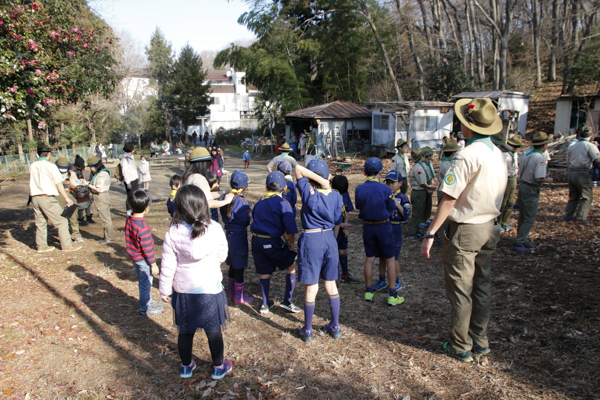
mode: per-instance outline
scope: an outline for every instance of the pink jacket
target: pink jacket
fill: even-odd
[[[219,224],[211,220],[204,235],[200,236],[195,239],[191,239],[191,227],[181,224],[171,226],[165,237],[163,245],[159,284],[160,294],[162,298],[171,296],[173,287],[177,293],[186,293],[202,286],[215,286],[221,283],[223,276],[219,265],[227,259],[228,246],[223,229]]]

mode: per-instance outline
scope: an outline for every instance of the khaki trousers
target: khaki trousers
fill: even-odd
[[[586,220],[593,201],[593,184],[590,175],[591,171],[581,170],[570,170],[567,179],[569,187],[569,200],[567,206],[565,218],[570,220],[574,217],[578,220]]]
[[[489,347],[487,335],[487,328],[489,320],[491,298],[490,293],[490,276],[492,255],[500,238],[499,226],[492,221],[481,224],[461,224],[451,221],[443,244],[442,257],[445,273],[446,294],[452,306],[451,315],[451,322],[450,343],[454,352],[462,352],[471,351],[474,344],[484,347]]]
[[[99,194],[93,194],[94,203],[96,204],[97,212],[104,229],[104,238],[107,240],[114,241],[114,230],[110,210],[110,196],[108,192],[103,192]]]
[[[517,234],[515,244],[522,246],[528,243],[527,238],[535,222],[538,211],[541,187],[523,183],[519,187],[519,216]]]
[[[69,220],[69,223],[71,227],[72,233],[71,238],[74,240],[82,237],[79,230],[79,226],[78,213],[76,209]],[[62,210],[66,206],[66,202],[62,196],[57,196],[58,203]],[[73,193],[68,193],[68,196],[73,203],[73,204],[77,204],[77,199],[71,194]]]
[[[512,215],[512,208],[514,204],[516,196],[517,181],[516,177],[509,177],[507,182],[507,186],[504,195],[501,208],[501,214],[499,218],[500,226],[509,225],[510,216]]]
[[[62,249],[71,248],[73,244],[69,234],[68,220],[61,216],[62,210],[56,197],[52,196],[47,197],[35,196],[32,199],[36,229],[36,244],[38,248],[48,247],[47,236],[47,229],[48,221],[57,228]]]

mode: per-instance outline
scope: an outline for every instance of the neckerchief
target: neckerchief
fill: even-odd
[[[452,159],[447,157],[443,157],[442,161],[452,161]]]
[[[428,165],[429,166],[432,177],[435,175],[434,169],[430,161],[426,161],[426,162]]]
[[[379,184],[379,180],[377,176],[371,176],[367,177],[365,182],[370,182],[368,181],[374,182],[378,182]]]
[[[320,193],[326,195],[326,196],[330,194],[332,190],[330,189],[315,189]]]
[[[37,161],[46,161],[50,162],[49,161],[47,158],[43,157],[39,157]]]
[[[538,149],[534,149],[530,152],[533,153],[538,153],[542,155],[544,154]]]
[[[242,189],[231,189],[231,191],[230,192],[235,195],[237,194],[241,194],[244,190],[244,188],[240,188]]]
[[[405,172],[407,169],[407,163],[405,155],[400,153],[399,151],[397,154],[400,158],[402,158],[404,166]]]
[[[420,161],[416,163],[421,166],[423,169],[426,175],[427,183],[431,182],[432,178],[433,178],[432,176],[430,177],[428,170],[422,163],[421,161]]]
[[[394,197],[400,193],[401,191],[401,189],[399,189],[393,193]]]
[[[579,141],[588,141],[589,143],[589,138],[580,138]]]
[[[177,193],[177,189],[173,189],[171,192],[171,193],[169,198],[171,202],[174,201],[175,198]]]
[[[269,191],[261,198],[261,200],[265,200],[272,197],[277,196],[281,197],[282,193],[283,192],[279,192]]]
[[[479,134],[475,134],[474,136],[469,139],[466,143],[465,147],[469,146],[469,145],[475,143],[473,142],[479,141],[481,142],[490,148],[490,150],[493,150],[494,146],[490,139],[490,137],[488,136],[483,135]]]

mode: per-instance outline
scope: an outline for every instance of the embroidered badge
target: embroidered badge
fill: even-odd
[[[419,172],[418,170],[418,174],[421,174],[420,170]]]
[[[456,181],[456,179],[454,175],[452,174],[447,174],[444,179],[444,181],[447,185],[451,185],[455,183]]]

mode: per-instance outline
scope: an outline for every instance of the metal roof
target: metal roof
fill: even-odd
[[[434,101],[390,101],[388,102],[374,102],[364,103],[365,106],[372,108],[387,108],[391,107],[396,108],[408,108],[439,107],[451,107],[455,104],[450,102]]]
[[[336,101],[320,105],[297,110],[287,114],[285,118],[295,118],[310,119],[314,118],[323,119],[337,119],[360,118],[371,118],[373,113],[367,108],[357,104],[341,101]]]
[[[498,90],[496,91],[489,91],[467,92],[463,92],[452,96],[452,98],[487,98],[496,99],[502,95],[517,96],[525,97],[529,98],[533,96],[521,92],[505,90]]]

